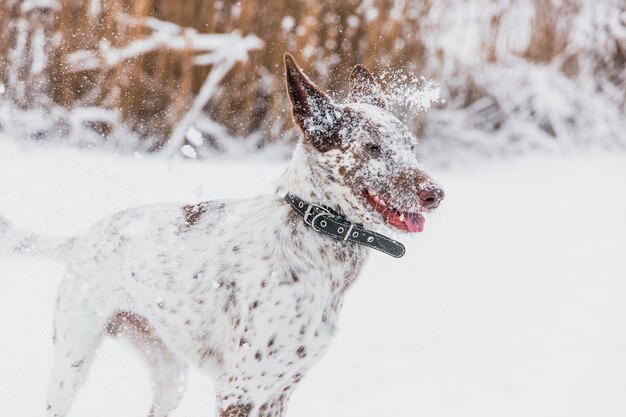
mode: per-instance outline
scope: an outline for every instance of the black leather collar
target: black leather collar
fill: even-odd
[[[329,235],[339,240],[348,241],[352,242],[378,250],[391,256],[397,258],[402,257],[405,253],[405,247],[400,243],[381,234],[365,229],[362,224],[350,222],[342,215],[328,207],[308,203],[293,194],[287,194],[284,199],[291,205],[293,209],[303,217],[305,223],[313,228],[315,231]]]

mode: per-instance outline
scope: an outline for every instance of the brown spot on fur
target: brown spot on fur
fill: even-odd
[[[289,277],[286,277],[278,284],[282,286],[287,285],[292,285],[298,283],[300,280],[300,278],[296,275],[294,271],[291,271]]]
[[[204,214],[207,210],[207,202],[204,202],[192,205],[187,205],[183,207],[183,212],[186,224],[186,226],[192,226],[196,224]]]
[[[313,136],[303,131],[306,139],[307,143],[311,143],[319,152],[324,153],[334,149],[338,149],[341,148],[342,142],[341,136],[339,134],[339,123],[335,126],[331,127],[332,130],[322,137]]]
[[[82,360],[78,361],[72,364],[71,367],[75,368],[79,368],[82,367],[82,366],[84,362],[85,361]]]
[[[246,404],[233,404],[227,407],[226,409],[220,410],[219,417],[247,417],[250,415],[252,408],[252,403]],[[228,397],[224,397],[225,399]]]
[[[296,353],[299,358],[303,358],[307,356],[306,350],[304,346],[300,346],[297,350]]]
[[[147,336],[155,336],[155,330],[145,318],[132,312],[124,311],[117,311],[109,320],[106,329],[107,334],[111,336],[119,336],[129,331],[135,331]]]
[[[281,394],[271,400],[266,402],[259,408],[259,412],[258,417],[271,417],[284,416],[286,409],[286,404],[289,398],[292,387],[288,385],[281,393]]]
[[[255,358],[257,361],[261,361],[262,359],[262,355],[260,351],[257,351],[255,354]]]
[[[230,281],[226,282],[221,280],[219,282],[220,288],[224,288],[224,289],[228,290],[224,303],[223,308],[224,313],[228,313],[232,308],[236,306],[237,302],[236,292],[237,288],[235,281]]]
[[[223,355],[218,351],[214,348],[209,346],[204,348],[199,351],[200,356],[203,361],[211,360],[212,359],[221,364],[223,363]]]
[[[234,293],[232,292],[230,293],[229,293],[224,304],[224,308],[223,309],[224,313],[228,313],[229,310],[236,305],[237,301],[237,300]]]

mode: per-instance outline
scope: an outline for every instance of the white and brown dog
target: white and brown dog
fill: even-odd
[[[387,251],[371,241],[385,238],[364,228],[418,232],[424,225],[423,213],[436,208],[444,194],[422,169],[416,156],[416,140],[399,120],[386,110],[386,100],[378,84],[364,67],[356,66],[351,75],[349,104],[336,104],[303,74],[291,56],[286,55],[287,86],[295,122],[304,132],[275,195],[266,195],[244,200],[213,201],[190,205],[163,204],[130,209],[99,222],[85,234],[69,239],[52,239],[21,231],[0,217],[0,247],[7,250],[63,256],[69,265],[58,295],[54,328],[55,361],[49,385],[47,409],[50,417],[65,417],[93,361],[97,347],[106,335],[128,335],[152,365],[154,396],[150,417],[169,416],[181,400],[188,365],[195,365],[213,378],[217,399],[219,417],[284,417],[289,397],[301,379],[326,350],[334,334],[344,294],[355,281],[368,254],[367,246]],[[316,223],[296,207],[309,206],[330,221],[335,218],[341,221],[332,233],[321,230],[326,221]],[[301,199],[286,202],[285,195]],[[358,241],[359,232],[370,240]],[[342,223],[352,229],[343,232]]]

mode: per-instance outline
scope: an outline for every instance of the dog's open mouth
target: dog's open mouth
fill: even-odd
[[[363,197],[372,208],[384,218],[388,224],[398,229],[411,233],[422,232],[424,228],[425,219],[421,213],[417,212],[412,212],[402,211],[390,205],[382,199],[375,193],[369,190],[365,189],[362,192]]]

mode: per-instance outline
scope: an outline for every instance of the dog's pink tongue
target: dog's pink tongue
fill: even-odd
[[[425,218],[421,214],[417,213],[415,214],[411,214],[405,215],[404,223],[408,231],[413,233],[418,232],[422,232],[424,228]]]

